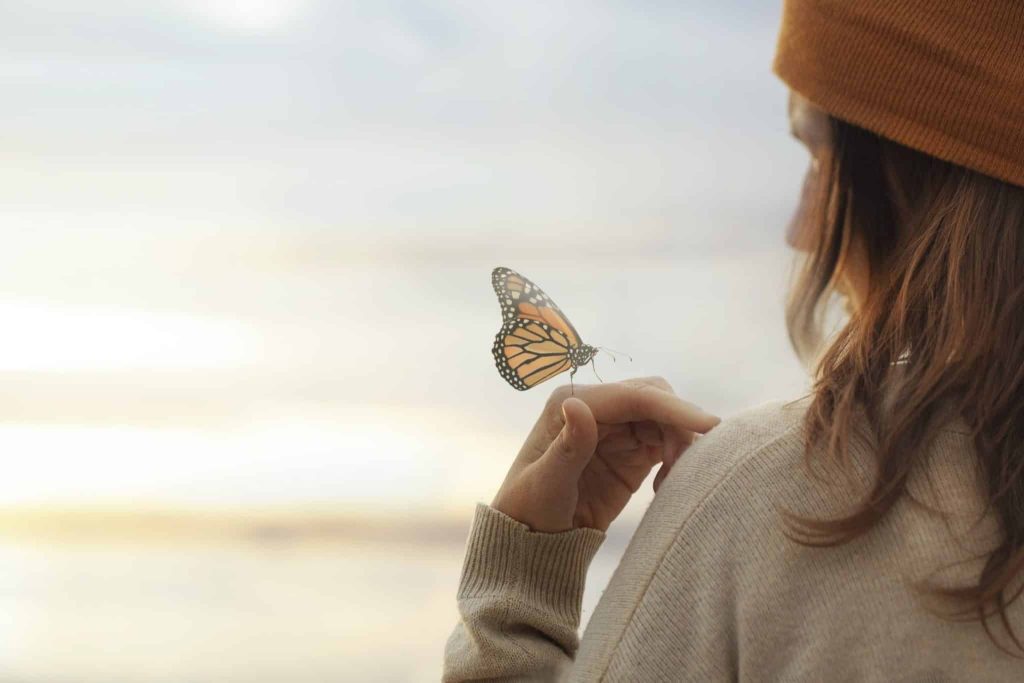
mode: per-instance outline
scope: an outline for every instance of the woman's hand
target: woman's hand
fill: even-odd
[[[652,377],[595,385],[576,385],[573,398],[567,385],[555,390],[509,471],[491,507],[540,532],[559,532],[582,526],[606,531],[657,462],[663,463],[654,481],[655,491],[681,453],[694,441],[697,433],[705,433],[719,423],[721,419],[676,396],[664,378]]]

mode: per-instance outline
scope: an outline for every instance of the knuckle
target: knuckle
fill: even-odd
[[[543,413],[546,417],[545,422],[546,430],[549,436],[554,436],[561,430],[564,420],[561,408],[562,403],[571,396],[571,389],[567,384],[554,389],[549,396],[547,402],[546,407]]]
[[[549,396],[547,403],[548,407],[556,409],[560,408],[562,402],[570,396],[571,392],[569,386],[565,385],[561,385],[554,389]]]
[[[634,388],[656,388],[662,390],[672,391],[672,386],[666,379],[660,376],[649,376],[624,380],[622,383]]]
[[[654,387],[662,390],[673,391],[671,384],[662,376],[650,376],[636,380],[641,384],[648,387]]]
[[[559,435],[563,430],[565,423],[561,410],[554,410],[549,413],[549,415],[546,426],[548,438],[553,439]]]
[[[564,387],[558,387],[551,392],[548,396],[548,400],[545,404],[544,413],[560,420],[562,419],[562,402],[569,397],[569,393],[568,389],[562,390]]]
[[[647,417],[657,412],[660,406],[677,399],[674,393],[666,390],[656,384],[648,382],[639,382],[632,385],[632,389],[628,394],[627,399],[634,415]]]
[[[638,383],[635,387],[635,392],[638,394],[645,395],[650,394],[661,391],[660,387],[656,386],[655,384],[649,383]]]
[[[632,383],[628,398],[633,414],[639,414],[643,412],[644,407],[651,392],[657,390],[649,384],[641,383]]]
[[[562,431],[557,435],[555,436],[552,446],[553,454],[561,460],[568,461],[572,460],[571,455],[572,450],[564,431]]]
[[[672,385],[664,378],[660,376],[656,376],[651,378],[654,385],[658,387],[667,391],[674,392]]]

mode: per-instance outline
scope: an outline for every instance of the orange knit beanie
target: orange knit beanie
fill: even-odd
[[[1024,186],[1024,0],[784,0],[783,18],[772,70],[791,88],[828,113],[907,146],[1019,186]]]

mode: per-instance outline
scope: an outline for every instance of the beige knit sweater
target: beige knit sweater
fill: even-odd
[[[970,436],[960,420],[951,421],[926,448],[930,462],[909,484],[916,503],[905,497],[873,532],[844,546],[808,549],[784,538],[775,505],[822,516],[839,512],[853,500],[848,485],[819,483],[802,472],[803,431],[800,420],[810,400],[768,402],[727,419],[690,447],[666,479],[643,518],[582,637],[577,635],[586,569],[603,539],[603,533],[587,528],[556,534],[537,533],[483,504],[477,507],[457,597],[461,618],[446,644],[443,680],[721,681],[1023,681],[1024,663],[996,649],[977,622],[953,622],[935,617],[908,584],[938,569],[932,580],[952,584],[976,576],[982,563],[976,559],[949,570],[942,567],[987,548],[999,530],[992,517],[983,517]],[[862,438],[852,444],[857,481],[866,481],[871,442]],[[1020,635],[1024,632],[1024,600],[1011,605],[1010,616]],[[948,523],[927,507],[947,512]]]

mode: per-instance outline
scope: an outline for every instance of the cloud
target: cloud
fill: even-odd
[[[327,227],[361,241],[421,238],[458,248],[460,239],[515,227],[532,235],[563,233],[570,242],[598,232],[612,239],[624,229],[636,236],[659,236],[670,222],[683,241],[717,233],[711,224],[776,211],[781,197],[794,197],[803,154],[785,135],[783,89],[768,72],[775,21],[744,3],[576,3],[420,2],[340,3],[266,0],[243,20],[230,3],[172,2],[137,4],[98,2],[86,11],[72,2],[12,3],[0,31],[0,82],[8,96],[0,121],[11,141],[0,197],[8,211],[113,211],[127,207],[161,216],[197,216],[233,224],[273,223],[294,229]],[[750,225],[747,233],[756,240],[762,226]],[[236,18],[242,30],[224,30]]]

